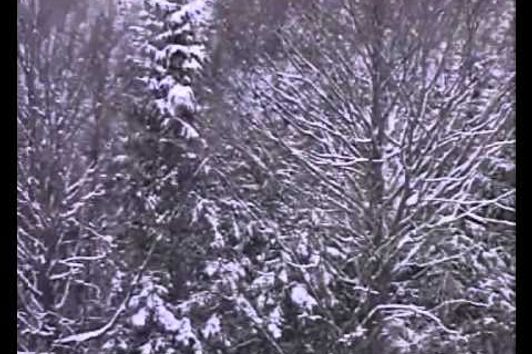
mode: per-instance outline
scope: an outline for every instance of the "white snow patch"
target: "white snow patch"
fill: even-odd
[[[150,341],[149,341],[140,347],[139,348],[141,354],[151,354],[153,350],[153,349],[152,345]]]
[[[308,293],[306,288],[301,284],[297,284],[292,288],[291,293],[291,298],[294,303],[305,309],[310,310],[317,305],[316,300]]]
[[[178,320],[177,321],[177,325],[178,333],[175,338],[178,341],[186,345],[188,345],[189,340],[192,339],[196,342],[196,337],[193,332],[191,326],[190,319],[189,319],[185,317],[185,318]]]
[[[268,288],[274,285],[275,276],[273,272],[269,272],[260,276],[253,281],[251,285],[252,288],[257,289]]]
[[[343,256],[342,252],[335,247],[327,246],[326,249],[327,254],[328,254],[333,257],[338,258],[342,258]]]
[[[162,324],[165,329],[166,330],[170,332],[176,332],[180,327],[180,323],[172,313],[166,307],[162,306],[158,306],[157,309],[157,317],[158,321]]]
[[[112,160],[116,163],[123,163],[128,161],[129,159],[130,158],[126,155],[119,155],[117,156]]]
[[[288,282],[288,277],[287,273],[285,269],[282,269],[280,273],[278,274],[278,278],[281,282],[286,283]]]
[[[282,336],[282,331],[281,327],[283,319],[282,318],[282,312],[279,306],[277,306],[271,313],[269,317],[269,323],[267,327],[270,332],[276,340]]]
[[[205,272],[208,276],[212,276],[216,273],[220,266],[220,265],[219,261],[208,261],[205,267]]]
[[[194,96],[192,88],[188,86],[177,83],[169,90],[168,99],[170,106],[174,112],[179,108],[184,107],[192,111],[194,110]]]
[[[131,323],[136,327],[142,327],[146,325],[147,319],[149,317],[149,313],[146,308],[141,308],[140,310],[131,317]]]
[[[186,17],[189,17],[192,22],[197,24],[207,22],[211,17],[212,13],[210,5],[210,1],[204,0],[193,0],[188,3],[184,5],[178,10],[173,13],[169,18],[170,22],[180,25],[184,22]]]
[[[202,334],[207,338],[218,335],[221,331],[221,322],[217,314],[213,314],[208,320],[202,330]]]
[[[367,330],[359,325],[355,330],[356,331],[343,335],[340,341],[342,343],[352,343],[356,341],[359,338],[363,337],[367,331]]]
[[[186,122],[182,120],[180,120],[180,122],[182,125],[182,131],[181,133],[185,139],[195,139],[199,138],[199,134],[196,129]]]

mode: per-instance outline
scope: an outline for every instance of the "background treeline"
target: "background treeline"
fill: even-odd
[[[184,353],[369,354],[510,354],[515,352],[515,124],[514,2],[507,0],[137,0],[18,0],[17,89],[17,327],[19,352],[157,354]]]

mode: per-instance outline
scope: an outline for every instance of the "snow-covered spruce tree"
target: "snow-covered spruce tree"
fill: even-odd
[[[123,160],[124,178],[128,186],[120,197],[124,208],[130,216],[121,235],[120,250],[132,270],[145,263],[144,271],[127,304],[126,315],[109,333],[110,340],[105,346],[107,351],[124,350],[147,353],[181,349],[198,352],[202,349],[192,330],[189,320],[175,307],[193,292],[194,280],[203,255],[207,235],[198,228],[191,228],[191,212],[196,201],[195,191],[201,188],[205,144],[198,131],[197,107],[192,87],[200,73],[204,58],[204,50],[202,28],[208,8],[206,1],[144,1],[129,37],[136,50],[130,57],[129,72],[131,83],[122,108],[128,125],[128,136],[124,143],[126,152]]]
[[[332,352],[417,352],[472,353],[478,351],[511,352],[513,343],[514,289],[514,270],[511,251],[513,240],[513,188],[511,180],[501,186],[496,180],[493,171],[504,172],[503,165],[492,167],[501,153],[512,170],[513,68],[500,53],[506,50],[513,5],[502,1],[474,2],[447,1],[418,4],[395,1],[347,1],[340,4],[317,5],[316,11],[300,17],[282,36],[288,62],[270,61],[270,70],[257,71],[253,81],[266,109],[250,116],[264,136],[278,144],[290,157],[298,160],[299,169],[307,170],[307,177],[294,186],[313,203],[317,216],[309,253],[315,255],[314,261],[290,259],[291,265],[299,265],[301,277],[311,278],[323,266],[326,270],[331,298],[301,296],[314,311],[309,318],[298,314],[286,319],[282,333],[297,331],[299,337],[282,336],[277,340],[281,347],[297,351]],[[310,283],[297,288],[296,294],[312,295]],[[503,238],[511,245],[507,248],[496,248]],[[296,242],[302,237],[295,232],[290,237]],[[495,16],[497,9],[503,9],[503,16]],[[481,190],[487,185],[491,196]],[[337,229],[328,232],[330,223]],[[497,336],[507,339],[496,343]],[[298,208],[310,208],[303,203]]]
[[[289,224],[298,217],[292,214],[290,208],[283,205],[296,196],[278,188],[274,174],[288,168],[284,160],[277,164],[275,158],[277,148],[270,142],[264,140],[241,115],[241,106],[245,105],[231,89],[232,85],[243,78],[233,66],[227,63],[233,61],[225,58],[225,62],[209,63],[206,71],[221,71],[203,80],[199,92],[202,98],[202,136],[207,142],[207,181],[202,189],[194,191],[194,198],[198,201],[193,212],[193,228],[197,235],[203,235],[209,242],[205,244],[204,265],[197,279],[195,294],[178,306],[181,310],[190,314],[204,349],[209,352],[244,352],[267,353],[282,350],[277,343],[283,316],[278,303],[284,293],[270,291],[275,282],[277,288],[283,288],[284,275],[277,281],[275,273],[283,274],[279,246],[275,246],[275,233],[279,223]],[[250,15],[245,10],[242,16]]]
[[[213,226],[214,238],[208,249],[207,260],[203,271],[205,279],[202,296],[188,302],[186,306],[195,307],[199,318],[204,318],[207,322],[203,325],[204,339],[209,348],[239,352],[271,353],[281,351],[277,341],[280,335],[283,316],[281,307],[285,292],[289,292],[282,256],[282,249],[276,239],[282,225],[299,225],[297,219],[302,215],[293,215],[290,206],[296,196],[276,183],[276,173],[289,172],[285,160],[278,164],[272,158],[276,150],[275,146],[262,144],[261,137],[245,126],[238,125],[239,133],[226,131],[218,136],[209,155],[209,173],[210,187],[196,210],[198,224],[205,222]]]
[[[181,225],[187,225],[167,239],[162,239],[141,282],[143,286],[136,291],[129,307],[130,317],[110,331],[112,338],[105,347],[108,351],[120,350],[157,351],[169,347],[192,350],[210,352],[247,352],[264,353],[290,351],[279,346],[278,341],[281,335],[285,308],[294,310],[300,306],[307,311],[313,302],[303,284],[310,280],[295,272],[292,283],[288,283],[287,268],[301,269],[291,259],[313,256],[307,253],[307,232],[301,232],[301,245],[291,242],[289,246],[276,240],[280,231],[289,234],[298,229],[311,229],[310,210],[298,211],[293,206],[299,199],[298,191],[287,190],[276,181],[284,175],[285,184],[296,185],[298,176],[296,160],[288,156],[277,163],[276,155],[282,153],[281,149],[261,135],[257,126],[249,126],[249,121],[243,117],[230,118],[233,114],[238,116],[246,102],[238,102],[239,97],[228,95],[229,104],[220,109],[213,104],[212,96],[203,94],[203,98],[209,102],[208,111],[203,110],[201,117],[201,135],[207,142],[204,167],[188,191],[188,200],[182,204]],[[290,247],[298,248],[298,255],[292,254],[286,263],[282,259],[290,252]],[[184,285],[179,273],[189,263]],[[163,232],[169,225],[163,223],[152,230]],[[143,250],[135,247],[128,250],[142,255]],[[139,211],[131,209],[130,215],[139,215]],[[131,165],[128,169],[134,165],[136,159],[129,157]],[[295,305],[288,301],[292,296],[296,301]],[[290,336],[298,338],[296,330]],[[197,258],[192,251],[199,251]],[[197,247],[188,241],[199,243]],[[239,107],[230,111],[230,106]]]
[[[117,93],[121,90],[111,74],[119,63],[116,56],[118,33],[112,28],[113,16],[89,17],[80,3],[59,14],[33,1],[19,2],[18,32],[17,153],[17,343],[19,351],[40,352],[71,352],[86,353],[89,348],[71,342],[62,343],[63,338],[101,326],[111,315],[114,310],[110,304],[113,294],[110,284],[118,265],[113,255],[114,240],[112,236],[120,213],[109,213],[113,206],[103,200],[109,195],[110,185],[106,182],[113,166],[111,157],[117,150],[116,127],[113,120],[113,106]]]

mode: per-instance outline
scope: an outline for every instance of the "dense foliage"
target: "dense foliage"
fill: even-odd
[[[17,111],[17,315],[18,351],[29,353],[258,353],[509,354],[515,352],[515,123],[514,4],[505,0],[322,0],[152,0],[108,1],[18,0]]]

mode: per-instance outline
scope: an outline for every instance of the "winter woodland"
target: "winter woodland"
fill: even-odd
[[[19,353],[147,354],[515,354],[515,2],[501,0],[17,0],[17,345]]]

